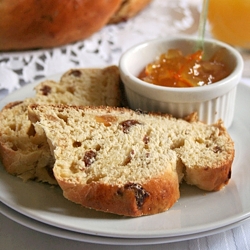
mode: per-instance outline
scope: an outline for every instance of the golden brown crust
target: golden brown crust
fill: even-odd
[[[18,50],[44,48],[59,46],[80,40],[88,37],[100,29],[108,23],[115,23],[126,20],[135,15],[148,4],[151,0],[90,0],[55,0],[51,1],[43,0],[38,1],[32,0],[2,0],[0,3],[0,11],[1,15],[0,22],[0,51],[13,50]]]
[[[110,18],[109,22],[110,24],[114,23],[118,23],[124,21],[125,21],[134,16],[148,5],[152,0],[123,0],[121,5],[117,12]]]
[[[5,105],[2,110],[7,109],[11,109],[16,106],[23,103],[23,101],[13,101],[15,102],[11,102]]]
[[[228,159],[222,166],[220,166],[213,168],[187,168],[186,171],[186,175],[185,180],[187,184],[195,185],[196,186],[203,190],[210,191],[218,191],[228,184],[229,181],[231,177],[231,175],[232,159]],[[232,153],[232,157],[233,159],[233,155]]]
[[[51,1],[43,0],[38,1],[30,0],[4,0],[0,2],[0,11],[1,15],[0,22],[0,50],[12,50],[59,46],[68,43],[83,39],[89,36],[104,26],[119,7],[121,3],[121,0],[72,0],[68,1],[56,0]]]
[[[135,191],[133,189],[125,187],[120,187],[115,185],[111,185],[95,182],[84,186],[79,183],[69,183],[62,179],[58,179],[58,182],[62,189],[66,198],[74,202],[93,209],[106,212],[113,213],[121,215],[134,217],[159,213],[167,210],[174,205],[174,203],[178,200],[180,195],[179,190],[179,186],[177,177],[174,173],[169,171],[158,178],[151,179],[146,183],[141,185],[148,195],[146,196],[144,201],[141,206],[138,206],[136,199]]]

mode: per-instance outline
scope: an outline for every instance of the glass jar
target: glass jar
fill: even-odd
[[[210,27],[210,31],[214,38],[215,38],[232,45],[244,49],[250,49],[250,0],[210,0],[209,4],[208,13],[208,19]]]

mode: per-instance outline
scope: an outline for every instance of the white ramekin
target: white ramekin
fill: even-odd
[[[197,112],[200,121],[210,124],[215,123],[218,119],[222,119],[227,129],[231,124],[233,119],[236,93],[237,86],[241,77],[243,69],[243,59],[237,50],[227,44],[211,39],[206,39],[204,43],[204,49],[205,57],[211,57],[218,49],[222,47],[226,49],[225,57],[224,61],[232,71],[229,76],[213,84],[199,87],[189,87],[179,88],[159,86],[147,83],[141,80],[137,77],[146,65],[152,62],[160,55],[168,51],[168,49],[180,49],[185,54],[193,53],[196,42],[196,38],[192,37],[174,37],[172,38],[162,38],[149,41],[133,47],[124,53],[121,58],[119,64],[121,79],[123,83],[127,100],[130,108],[135,109],[141,109],[147,111],[153,111],[171,114],[176,117],[183,117],[193,112]]]

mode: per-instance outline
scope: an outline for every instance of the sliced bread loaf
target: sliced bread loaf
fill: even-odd
[[[234,144],[221,122],[214,125],[206,125],[195,120],[195,115],[190,116],[189,120],[177,119],[167,115],[147,114],[123,108],[99,107],[86,107],[58,105],[30,105],[29,110],[29,119],[38,127],[44,130],[55,159],[53,171],[55,177],[63,191],[65,197],[74,202],[93,209],[129,216],[138,216],[158,213],[166,210],[172,206],[179,197],[179,183],[184,178],[189,184],[197,186],[205,190],[218,190],[228,183],[230,178],[231,168],[234,156]]]
[[[46,182],[53,184],[57,183],[53,175],[52,168],[54,163],[43,130],[36,129],[28,119],[27,110],[28,105],[34,103],[45,104],[47,103],[81,105],[102,105],[119,106],[121,103],[119,71],[117,66],[112,66],[102,69],[98,68],[90,69],[72,69],[65,73],[58,82],[52,81],[45,81],[39,84],[35,87],[36,95],[32,98],[28,98],[22,101],[11,103],[4,107],[0,113],[0,158],[4,166],[8,173],[19,176],[25,180],[34,179],[39,181]]]

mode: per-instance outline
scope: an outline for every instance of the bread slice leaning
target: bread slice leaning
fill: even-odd
[[[53,171],[55,177],[63,191],[64,196],[68,199],[83,206],[106,212],[129,216],[138,216],[159,213],[168,209],[179,199],[179,184],[183,178],[191,185],[195,185],[205,190],[219,190],[229,182],[231,170],[231,166],[234,156],[234,146],[230,137],[220,122],[214,125],[208,125],[192,120],[176,119],[167,115],[147,114],[123,108],[99,107],[88,107],[57,105],[30,105],[29,110],[29,119],[38,127],[44,130],[55,159]]]
[[[3,108],[0,113],[0,158],[7,172],[20,177],[25,180],[33,179],[38,181],[47,182],[51,184],[57,184],[52,171],[54,161],[51,156],[49,147],[45,136],[43,130],[36,129],[29,120],[27,111],[28,105],[33,103],[46,104],[52,104],[93,105],[104,105],[117,106],[121,105],[120,82],[118,66],[110,66],[105,68],[94,68],[72,69],[64,73],[59,81],[46,81],[42,82],[35,87],[35,97],[11,103],[10,103]]]

